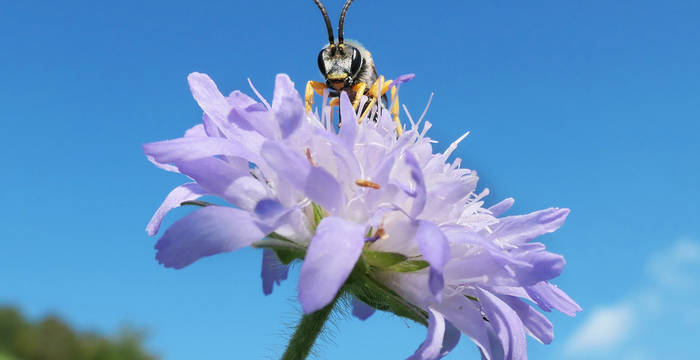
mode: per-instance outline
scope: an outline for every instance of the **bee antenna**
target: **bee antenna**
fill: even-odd
[[[342,10],[340,17],[338,31],[339,44],[343,44],[344,40],[344,30],[343,32],[345,17],[349,7],[353,1],[354,0],[347,0]]]
[[[315,3],[318,7],[323,15],[328,34],[329,38],[329,42],[331,45],[334,44],[334,36],[332,26],[327,12],[324,6],[320,1],[321,0],[314,0]],[[342,39],[342,35],[340,38]]]

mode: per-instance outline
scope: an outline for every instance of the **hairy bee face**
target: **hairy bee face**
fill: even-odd
[[[326,84],[337,91],[348,88],[358,82],[366,61],[361,51],[358,47],[348,44],[343,44],[339,45],[331,44],[320,51],[318,58],[318,65],[321,72],[326,80]]]

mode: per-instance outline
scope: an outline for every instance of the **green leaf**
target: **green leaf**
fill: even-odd
[[[465,294],[464,296],[466,297],[470,300],[477,302],[479,302],[478,298],[468,295]]]
[[[414,272],[425,268],[429,266],[429,262],[422,260],[407,260],[389,267],[387,270],[391,271],[400,272]]]
[[[426,312],[420,308],[413,305],[402,298],[392,290],[369,276],[357,267],[350,276],[348,282],[346,282],[345,289],[362,301],[370,306],[379,310],[391,312],[399,316],[407,318],[427,326],[428,322],[427,320],[428,316]]]
[[[297,259],[303,259],[305,255],[304,251],[300,249],[283,249],[273,249],[280,261],[285,265],[287,265]]]
[[[312,203],[312,206],[314,218],[314,226],[313,224],[314,232],[318,225],[325,216],[325,212],[321,206],[315,203]]]
[[[363,252],[363,256],[365,260],[369,265],[382,269],[387,269],[392,266],[407,260],[407,256],[397,253],[370,251],[367,250]]]
[[[269,234],[266,236],[272,239],[280,240],[292,243],[294,243],[293,241],[283,236],[276,233],[277,232],[273,232]]]
[[[297,244],[275,233],[271,233],[267,238],[257,241],[252,244],[252,247],[257,248],[264,248],[271,249],[275,252],[282,263],[286,265],[297,259],[303,259],[305,256],[305,249]]]

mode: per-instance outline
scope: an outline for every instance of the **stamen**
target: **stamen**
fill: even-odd
[[[313,160],[311,154],[310,149],[307,147],[305,150],[305,154],[307,159],[312,166],[317,166]]]
[[[374,182],[368,180],[360,179],[355,181],[356,185],[360,186],[361,187],[366,187],[374,189],[380,189],[381,187],[380,185]]]
[[[378,240],[383,239],[381,240],[388,238],[388,236],[383,228],[384,227],[380,227],[375,233],[374,235],[366,239],[366,241],[372,243]]]
[[[378,239],[385,239],[383,238],[389,237],[388,236],[385,231],[381,226],[376,232],[375,235]]]

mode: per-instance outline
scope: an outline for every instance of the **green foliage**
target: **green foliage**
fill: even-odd
[[[48,316],[36,322],[27,321],[18,310],[8,307],[0,307],[0,360],[154,360],[158,358],[142,348],[143,337],[141,333],[126,328],[116,337],[105,337],[95,333],[79,332],[73,329],[59,318],[55,316]]]
[[[380,252],[376,251],[364,250],[363,255],[364,259],[369,265],[383,269],[385,269],[402,262],[408,258],[406,256],[398,253]]]
[[[429,266],[429,262],[422,260],[406,260],[406,261],[399,263],[388,268],[389,271],[402,272],[413,272],[418,271],[425,268]]]

